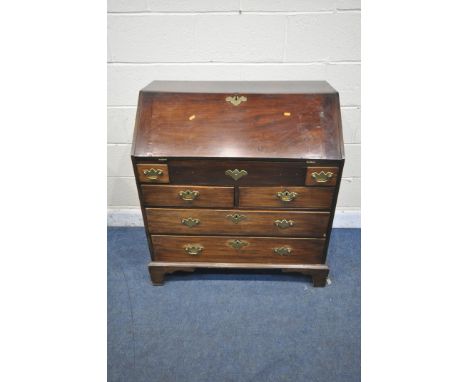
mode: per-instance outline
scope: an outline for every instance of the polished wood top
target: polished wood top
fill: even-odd
[[[233,82],[154,81],[140,92],[133,151],[135,157],[145,157],[230,158],[273,159],[320,159],[341,160],[344,156],[339,100],[337,92],[326,82],[301,81],[285,82]],[[227,97],[237,95],[247,99],[237,105],[227,101]]]

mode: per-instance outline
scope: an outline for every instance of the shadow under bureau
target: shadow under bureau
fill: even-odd
[[[178,271],[192,271],[196,268],[276,269],[286,272],[299,272],[310,276],[315,286],[325,286],[329,270],[325,263],[344,161],[344,155],[339,98],[338,94],[327,82],[207,82],[155,81],[140,91],[132,151],[132,159],[151,257],[149,271],[153,284],[162,285],[166,274]]]

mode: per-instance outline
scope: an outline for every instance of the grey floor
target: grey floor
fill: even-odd
[[[324,288],[312,288],[308,279],[300,275],[234,272],[201,272],[169,275],[164,287],[155,287],[150,284],[147,268],[149,253],[143,228],[108,228],[108,382],[208,381],[239,382],[246,381],[351,382],[360,381],[360,229],[335,229],[332,233],[328,261],[331,268],[331,285]]]

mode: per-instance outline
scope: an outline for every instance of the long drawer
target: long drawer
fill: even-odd
[[[275,187],[239,187],[239,207],[252,208],[289,208],[293,209],[297,208],[310,209],[331,209],[335,188],[329,187],[288,187],[279,186]]]
[[[145,206],[180,207],[211,207],[215,208],[232,207],[234,204],[234,187],[218,187],[196,186],[153,185],[141,185],[142,201]]]
[[[147,208],[146,213],[149,232],[153,234],[228,235],[311,237],[325,237],[330,217],[328,212],[269,211],[247,210],[224,210]]]
[[[317,264],[321,263],[325,241],[324,239],[306,238],[277,238],[253,237],[185,236],[151,235],[154,252],[154,260],[159,261],[220,262],[243,263],[254,263],[287,264],[298,263]]]

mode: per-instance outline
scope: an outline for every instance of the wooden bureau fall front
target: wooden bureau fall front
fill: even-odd
[[[140,91],[132,151],[132,159],[151,257],[149,268],[152,284],[161,285],[166,274],[178,271],[192,271],[196,268],[279,269],[285,272],[299,272],[310,276],[315,286],[325,286],[329,270],[325,263],[344,161],[344,153],[338,92],[325,82],[210,82],[155,81]]]

